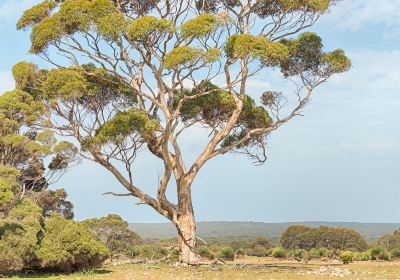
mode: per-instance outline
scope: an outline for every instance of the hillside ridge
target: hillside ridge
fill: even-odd
[[[373,223],[351,222],[333,222],[315,221],[293,222],[273,223],[245,221],[203,221],[197,223],[197,234],[202,238],[216,238],[220,237],[227,238],[249,238],[263,236],[272,239],[278,239],[286,228],[291,225],[304,225],[314,227],[322,226],[341,227],[351,228],[357,231],[367,240],[375,240],[385,234],[390,234],[396,229],[400,228],[400,223]],[[145,239],[166,239],[176,237],[176,230],[172,223],[130,223],[130,228],[132,229]]]

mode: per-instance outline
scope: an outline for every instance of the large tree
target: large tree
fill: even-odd
[[[175,225],[179,235],[180,261],[192,264],[202,261],[195,250],[196,228],[190,188],[199,171],[210,159],[229,152],[245,153],[258,163],[265,162],[265,142],[268,135],[302,112],[303,107],[310,102],[314,89],[333,75],[348,70],[352,64],[341,49],[324,53],[321,38],[314,33],[304,32],[335,4],[336,0],[164,0],[46,0],[24,12],[17,25],[18,29],[31,27],[31,51],[56,66],[49,70],[39,70],[37,66],[23,61],[13,68],[18,89],[27,92],[46,107],[47,120],[41,124],[62,136],[73,137],[80,147],[80,153],[84,158],[97,162],[111,172],[128,191],[127,195],[139,198],[139,203],[149,205]],[[156,188],[157,198],[147,194],[135,179],[134,161],[138,152],[145,148],[162,162],[163,170]],[[267,80],[273,75],[264,76],[267,68],[273,68],[294,83],[294,99],[291,91],[247,92],[249,79],[257,75]],[[199,126],[208,131],[208,140],[191,163],[183,153],[182,133]],[[166,191],[170,185],[177,185],[177,204],[173,203],[167,198]]]
[[[67,141],[57,141],[53,132],[35,127],[35,123],[41,122],[44,118],[45,108],[40,101],[36,101],[29,93],[17,90],[0,94],[0,219],[6,216],[9,209],[26,197],[30,198],[40,206],[46,216],[53,212],[57,212],[67,218],[73,218],[72,203],[66,200],[66,192],[61,189],[55,191],[47,190],[48,186],[58,181],[69,165],[77,161],[77,148]]]

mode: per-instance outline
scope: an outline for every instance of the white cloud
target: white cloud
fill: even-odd
[[[326,20],[336,27],[343,30],[350,30],[354,32],[365,28],[365,26],[381,26],[385,27],[385,35],[389,35],[389,33],[396,33],[400,32],[400,1],[396,0],[344,0],[339,2],[337,6],[333,8],[331,14],[327,15]]]
[[[6,91],[8,91],[14,89],[15,85],[13,77],[11,72],[9,71],[0,71],[0,94]]]
[[[352,61],[353,67],[348,73],[335,76],[332,80],[330,80],[325,88],[326,90],[345,91],[354,96],[361,96],[364,98],[370,98],[381,101],[385,99],[391,101],[400,102],[400,50],[392,51],[385,51],[361,50],[360,51],[350,52],[348,54]]]
[[[27,9],[40,2],[39,0],[5,0],[0,2],[0,24],[5,24],[16,23],[20,16],[22,15],[23,11]]]

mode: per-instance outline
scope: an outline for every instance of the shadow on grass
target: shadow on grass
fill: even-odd
[[[4,275],[3,277],[9,278],[13,278],[18,279],[18,278],[33,279],[44,279],[52,277],[67,276],[93,276],[112,273],[114,271],[107,269],[93,269],[95,270],[79,271],[71,273],[48,272],[43,272],[29,271],[23,272]],[[0,280],[2,277],[2,275],[0,275]]]

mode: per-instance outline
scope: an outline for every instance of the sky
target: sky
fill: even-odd
[[[304,116],[294,120],[269,137],[267,146],[268,160],[263,166],[254,166],[247,158],[236,155],[227,155],[208,162],[196,179],[193,186],[193,200],[197,221],[250,221],[273,222],[328,221],[366,222],[400,222],[400,16],[400,0],[343,0],[312,28],[322,37],[327,50],[342,48],[352,60],[353,66],[349,72],[336,76],[317,89],[312,101],[303,112]],[[165,222],[166,220],[149,207],[135,204],[136,200],[132,198],[103,196],[104,191],[123,192],[122,188],[107,171],[93,163],[83,162],[70,170],[55,187],[65,187],[74,206],[77,220],[117,213],[130,222]],[[10,70],[17,61],[26,60],[41,64],[41,59],[29,54],[29,31],[16,31],[15,23],[24,10],[39,1],[35,0],[0,0],[0,33],[3,39],[0,45],[0,92],[13,89],[14,84]],[[139,155],[142,163],[136,167],[137,181],[151,194],[155,192],[154,187],[161,169],[147,153]],[[274,76],[265,77],[259,76],[252,78],[251,87],[255,90],[274,88]],[[184,138],[188,145],[184,147],[189,153],[205,140],[194,132]],[[173,197],[173,188],[168,194]]]

